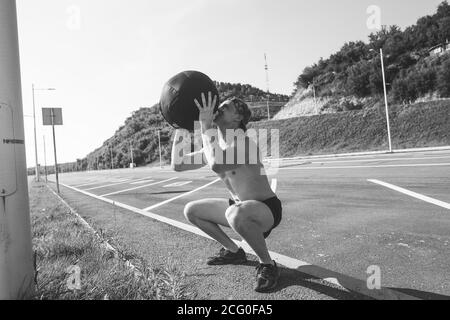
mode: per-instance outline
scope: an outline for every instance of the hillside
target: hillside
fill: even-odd
[[[252,124],[252,128],[276,129],[280,130],[280,156],[285,157],[318,154],[329,154],[362,151],[388,150],[385,110],[383,104],[377,104],[368,109],[358,111],[319,115],[307,117],[300,117],[278,121],[262,122]],[[450,146],[450,101],[436,101],[434,102],[420,103],[412,105],[398,105],[390,107],[392,141],[394,149],[436,146]]]
[[[337,52],[326,59],[321,58],[317,63],[304,69],[294,84],[295,88],[291,100],[287,106],[277,118],[281,119],[293,116],[311,115],[361,109],[369,107],[378,101],[383,99],[383,87],[380,54],[380,49],[383,49],[383,53],[389,99],[390,103],[409,104],[419,101],[430,101],[434,99],[450,97],[450,45],[448,41],[450,37],[450,5],[445,1],[439,5],[435,14],[420,18],[416,24],[402,30],[397,26],[384,27],[379,31],[370,35],[368,43],[361,41],[347,43]],[[312,97],[315,90],[316,102]]]

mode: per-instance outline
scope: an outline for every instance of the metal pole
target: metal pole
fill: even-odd
[[[131,158],[132,168],[134,168],[134,162],[133,153],[132,144],[130,141],[130,148]]]
[[[58,195],[60,192],[59,184],[58,165],[57,159],[56,144],[55,131],[54,120],[54,116],[53,109],[51,109],[52,128],[53,134],[54,153],[55,162],[55,166],[56,182]]]
[[[46,183],[48,183],[47,172],[46,156],[46,149],[45,136],[43,136],[44,148],[44,162],[45,168],[44,166],[45,175]]]
[[[317,107],[316,94],[315,85],[313,82],[313,87],[314,101],[315,107]]]
[[[268,55],[264,54],[265,64],[266,77],[267,93],[267,111],[268,121],[270,121],[270,112],[269,101],[270,97],[269,80],[269,75],[268,71],[269,71],[267,60],[267,56]]]
[[[385,74],[384,65],[383,52],[381,48],[380,50],[381,61],[382,71],[383,80],[384,92],[385,103],[386,113],[387,128],[388,134],[389,152],[392,152],[392,144],[390,126],[389,114],[388,105],[387,92]]]
[[[10,117],[0,116],[0,246],[0,300],[32,298],[34,291],[34,279],[33,254],[31,242],[31,234],[27,171],[24,140],[23,108],[21,90],[20,64],[17,25],[16,4],[15,0],[0,0],[0,101],[12,116]],[[12,139],[11,143],[6,144],[3,139]]]
[[[36,181],[39,181],[40,179],[40,174],[38,160],[37,142],[36,123],[35,104],[35,93],[34,84],[32,84],[32,89],[33,105],[33,109],[34,129],[34,133],[35,153],[35,175]]]
[[[113,170],[113,154],[112,145],[110,150],[111,156],[111,170]]]
[[[161,143],[160,134],[160,130],[158,130],[158,134],[159,148],[159,152],[160,164],[160,168],[162,168],[162,162]]]

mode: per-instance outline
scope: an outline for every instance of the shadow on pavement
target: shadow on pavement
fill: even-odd
[[[173,194],[186,193],[190,191],[188,190],[182,190],[180,191],[169,191],[159,192],[145,193],[147,194],[154,195],[169,194]]]
[[[350,291],[348,292],[335,287],[331,284],[326,284],[320,283],[321,279],[309,275],[297,270],[279,266],[281,274],[278,285],[271,293],[275,293],[292,286],[297,286],[310,289],[314,291],[338,300],[373,300],[373,299],[362,294]],[[249,261],[239,265],[257,268],[259,263],[255,261]]]
[[[450,300],[450,296],[443,295],[435,293],[423,291],[415,290],[416,289],[396,288],[390,288],[390,289],[410,295],[422,300]]]
[[[339,276],[335,273],[331,271],[324,273],[326,269],[316,266],[308,265],[296,269],[292,269],[284,267],[280,267],[281,275],[278,285],[271,293],[274,293],[290,287],[297,286],[310,289],[314,291],[335,299],[342,300],[376,300],[377,298],[362,293],[367,291],[365,282],[361,280],[351,278],[343,275]],[[386,287],[379,290],[381,299],[393,300],[396,299],[406,299],[410,296],[417,299],[424,300],[450,300],[450,296],[429,292],[412,289],[402,288],[394,288]],[[344,284],[342,288],[330,283],[326,282],[322,279],[336,277],[340,283]],[[249,261],[241,265],[255,267],[259,264],[255,261]],[[357,292],[347,287],[357,288],[363,292]],[[321,277],[311,275],[311,273],[321,273]],[[403,294],[408,296],[401,296]]]

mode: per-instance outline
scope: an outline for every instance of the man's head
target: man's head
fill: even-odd
[[[219,107],[217,117],[213,120],[219,127],[223,127],[227,129],[235,129],[239,128],[245,131],[247,130],[246,127],[249,121],[251,116],[251,112],[247,104],[242,100],[238,98],[234,97],[223,102]]]

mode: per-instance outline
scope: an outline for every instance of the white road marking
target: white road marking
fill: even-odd
[[[274,193],[276,193],[277,187],[277,179],[273,178],[275,179],[272,179],[271,184],[271,188]]]
[[[100,197],[104,197],[112,195],[119,194],[125,192],[139,189],[154,185],[159,184],[173,180],[177,178],[178,177],[174,177],[172,178],[145,185],[137,187],[127,189],[114,192],[113,192],[106,194],[101,195]]]
[[[386,168],[407,167],[431,167],[446,166],[450,166],[450,163],[439,163],[435,164],[431,163],[429,164],[418,164],[390,165],[383,165],[361,166],[345,166],[323,167],[288,167],[286,168],[280,167],[279,170],[314,170],[335,169],[348,169],[369,168]]]
[[[450,209],[450,204],[430,197],[411,191],[391,184],[381,181],[373,179],[369,179],[368,181],[385,187],[396,191],[410,196],[429,203],[448,209]]]
[[[167,185],[163,186],[163,188],[178,187],[186,185],[192,183],[192,181],[180,181],[182,182],[177,182]]]
[[[444,146],[442,147],[420,148],[407,149],[393,150],[392,154],[387,151],[373,151],[352,153],[332,154],[321,155],[309,156],[300,156],[287,158],[273,158],[275,159],[267,158],[263,161],[295,160],[314,159],[322,159],[345,158],[368,157],[381,155],[398,154],[403,154],[421,152],[427,152],[446,153],[450,150],[450,146]]]
[[[351,160],[341,160],[333,161],[335,160],[325,161],[315,161],[311,162],[314,164],[331,163],[345,163],[360,162],[364,162],[385,161],[403,161],[401,160],[408,161],[420,160],[441,159],[450,159],[450,156],[447,156],[443,157],[432,157],[412,158],[394,158],[388,159],[390,158],[380,158],[382,159],[375,158],[371,159]]]
[[[101,180],[98,180],[95,182],[86,183],[78,185],[74,185],[74,187],[79,188],[79,187],[83,187],[95,184],[98,184],[102,182]],[[108,183],[115,183],[127,181],[130,179],[124,179],[122,180],[116,180],[108,181]]]
[[[207,187],[221,180],[220,178],[217,179],[205,185],[188,192],[175,197],[164,201],[159,203],[143,209],[145,211],[149,211],[156,208],[171,202],[173,202],[173,201],[186,196],[190,194],[194,193]]]
[[[96,184],[100,182],[98,181],[95,182],[85,183],[77,185],[74,185],[74,187],[77,187],[75,188],[86,186]]]
[[[128,179],[120,182],[104,185],[91,188],[85,189],[87,191],[99,189],[107,187],[114,186],[122,184],[128,183],[134,179]],[[134,181],[139,181],[144,180],[149,178],[147,177],[148,178],[143,178],[135,180]]]
[[[144,184],[145,183],[152,182],[155,180],[145,180],[141,181],[130,183],[132,185]]]
[[[385,300],[418,300],[417,298],[388,288],[382,288],[378,290],[368,290],[366,281],[358,279],[323,268],[303,261],[270,251],[271,256],[279,264],[292,269],[296,269],[303,273],[311,276],[342,287],[347,289],[376,299]],[[197,228],[193,226],[146,211],[99,196],[90,193],[61,183],[61,185],[94,198],[128,210],[167,224],[188,232],[213,240],[212,238]],[[243,248],[248,253],[255,255],[254,251],[251,249],[247,243],[233,240],[237,244]]]

